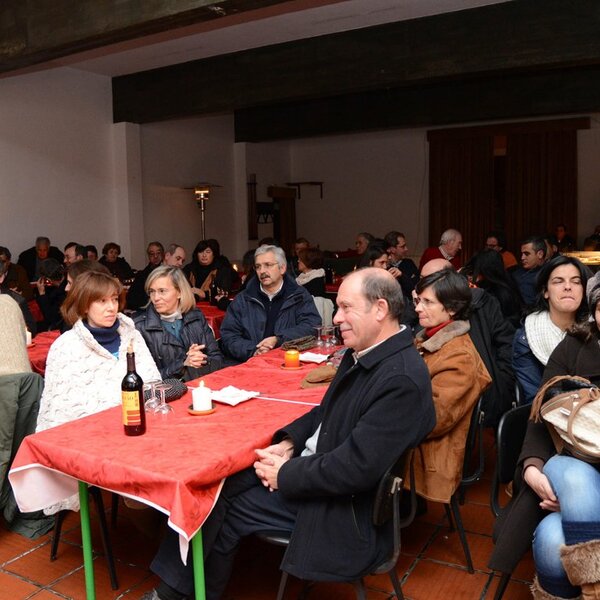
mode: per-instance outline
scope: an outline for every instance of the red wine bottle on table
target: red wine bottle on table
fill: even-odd
[[[122,396],[122,410],[124,430],[125,434],[129,436],[136,436],[144,434],[146,430],[143,389],[143,382],[141,378],[137,373],[135,369],[135,355],[133,351],[133,341],[130,341],[127,353],[127,373],[123,379],[121,384]]]

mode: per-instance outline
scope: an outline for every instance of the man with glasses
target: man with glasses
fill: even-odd
[[[164,252],[164,247],[160,242],[155,241],[148,244],[147,250],[148,262],[147,266],[142,270],[137,272],[132,284],[129,289],[127,295],[127,308],[131,310],[137,310],[148,303],[149,299],[144,288],[146,280],[149,275],[156,267],[160,266],[163,260]]]
[[[499,253],[503,261],[504,267],[507,270],[512,269],[518,266],[517,260],[514,255],[506,249],[506,237],[502,231],[492,231],[487,234],[485,244],[486,248],[491,249]]]
[[[221,328],[221,348],[228,357],[238,362],[243,362],[253,356],[267,352],[287,341],[315,333],[315,328],[321,325],[321,319],[309,292],[286,274],[287,263],[284,251],[279,247],[271,245],[262,245],[255,252],[255,265],[256,277],[252,278],[245,289],[239,293],[229,307]]]

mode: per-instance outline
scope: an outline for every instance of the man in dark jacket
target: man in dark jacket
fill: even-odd
[[[410,331],[398,322],[403,308],[402,292],[392,275],[380,269],[370,268],[351,273],[342,283],[337,298],[338,309],[334,321],[339,326],[347,351],[321,405],[276,433],[271,446],[257,452],[258,459],[254,466],[228,479],[215,509],[203,527],[208,600],[220,598],[228,580],[237,546],[242,537],[264,530],[286,530],[291,532],[290,542],[283,560],[282,569],[303,579],[351,581],[369,573],[389,558],[393,544],[391,523],[377,528],[372,524],[373,501],[378,483],[385,472],[407,448],[417,446],[434,427],[435,419],[430,380],[425,364],[413,345]],[[177,534],[171,533],[161,548],[151,567],[163,579],[158,588],[143,597],[156,600],[183,598],[192,591],[191,566],[183,567],[177,551]]]
[[[162,243],[155,241],[148,244],[147,249],[148,263],[144,269],[137,272],[133,281],[127,293],[126,303],[128,309],[137,310],[144,306],[148,303],[149,299],[144,287],[149,274],[163,262],[164,250]]]
[[[44,236],[37,237],[34,246],[22,252],[19,256],[17,263],[26,270],[29,281],[37,281],[40,276],[40,270],[42,262],[51,257],[61,264],[63,263],[64,257],[63,253],[56,247],[51,245],[49,238]]]
[[[255,266],[257,277],[251,279],[246,288],[240,292],[229,306],[221,328],[221,345],[224,353],[236,361],[243,362],[251,357],[268,351],[289,340],[315,334],[315,328],[321,325],[321,318],[310,293],[285,274],[287,265],[285,254],[278,246],[262,245],[255,251]]]

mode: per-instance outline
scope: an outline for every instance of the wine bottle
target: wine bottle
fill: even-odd
[[[129,436],[137,436],[146,433],[146,425],[143,390],[143,381],[136,371],[135,362],[135,355],[133,349],[133,339],[129,344],[127,352],[127,373],[123,379],[121,384],[122,404],[122,414],[124,430],[125,434]]]

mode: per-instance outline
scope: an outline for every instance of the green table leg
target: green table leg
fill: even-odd
[[[202,534],[201,530],[192,538],[192,554],[194,578],[195,594],[195,600],[206,600],[204,574],[204,564],[203,549]]]
[[[94,577],[94,573],[92,549],[90,522],[89,504],[88,485],[80,480],[79,485],[80,512],[82,539],[86,590],[86,596],[87,600],[96,600]]]

